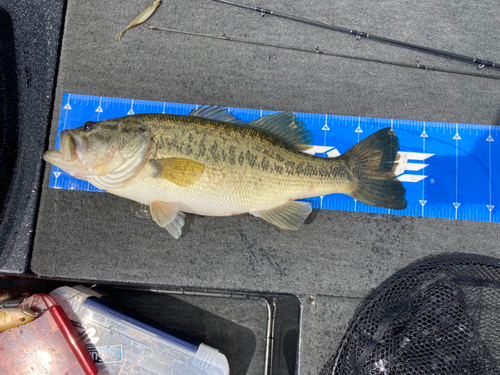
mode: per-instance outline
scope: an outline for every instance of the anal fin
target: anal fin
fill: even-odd
[[[298,230],[301,226],[312,210],[310,203],[299,201],[291,201],[283,205],[269,210],[250,212],[253,216],[260,217],[282,229],[289,230]]]

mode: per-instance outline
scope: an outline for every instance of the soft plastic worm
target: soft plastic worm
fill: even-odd
[[[117,40],[121,42],[121,38],[124,33],[130,29],[136,26],[141,24],[150,18],[160,4],[162,0],[155,0],[155,1],[141,11],[134,19],[123,31],[119,33],[115,40]]]

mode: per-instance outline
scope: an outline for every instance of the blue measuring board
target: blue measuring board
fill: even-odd
[[[488,125],[445,123],[301,113],[295,113],[306,125],[313,135],[313,147],[306,152],[324,157],[337,157],[353,145],[381,128],[392,127],[398,136],[401,146],[399,163],[396,173],[406,188],[407,209],[398,211],[366,205],[347,196],[338,194],[307,199],[314,208],[350,211],[480,221],[499,222],[500,176],[498,172],[500,165],[500,145],[493,140],[499,139],[499,127]],[[83,95],[64,93],[59,122],[56,149],[59,149],[59,131],[82,126],[87,121],[96,121],[142,113],[162,113],[187,115],[196,105]],[[78,180],[56,167],[52,167],[49,185],[52,188],[101,192],[86,181]],[[277,112],[239,108],[227,108],[228,112],[246,122]]]

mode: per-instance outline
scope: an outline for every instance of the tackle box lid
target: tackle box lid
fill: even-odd
[[[73,287],[64,286],[54,290],[50,294],[63,308],[84,339],[88,349],[92,356],[99,370],[106,374],[112,375],[134,370],[142,374],[159,374],[168,373],[184,375],[229,375],[229,367],[226,357],[217,350],[204,344],[194,345],[130,317],[123,313],[111,308],[98,298],[93,290],[81,286]]]
[[[68,318],[62,307],[57,305],[52,298],[44,294],[35,294],[24,301],[30,305],[26,306],[35,312],[41,312],[39,316],[29,323],[0,333],[0,373],[8,375],[31,374],[37,374],[94,375],[98,374],[98,370],[77,331]]]

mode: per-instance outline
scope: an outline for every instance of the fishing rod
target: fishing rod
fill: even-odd
[[[230,37],[223,33],[219,36],[192,32],[180,30],[155,27],[146,23],[145,26],[149,29],[155,31],[160,31],[181,34],[207,38],[227,41],[229,42],[242,43],[267,47],[282,49],[328,56],[338,57],[377,63],[420,69],[464,75],[500,80],[500,76],[496,76],[470,72],[466,72],[440,68],[431,67],[419,64],[418,57],[414,64],[403,63],[399,62],[393,62],[385,60],[334,53],[320,50],[319,47],[312,49],[290,46],[285,46],[276,44],[266,43],[243,39]],[[271,57],[276,59],[276,56]]]
[[[317,27],[355,36],[357,40],[364,38],[374,40],[383,43],[395,45],[401,47],[418,51],[423,53],[435,55],[476,65],[477,69],[487,68],[500,70],[500,64],[485,60],[445,51],[396,40],[342,27],[331,25],[321,22],[286,14],[281,13],[271,10],[237,3],[227,0],[208,0],[210,1],[260,13],[262,16],[269,15],[288,20]]]

